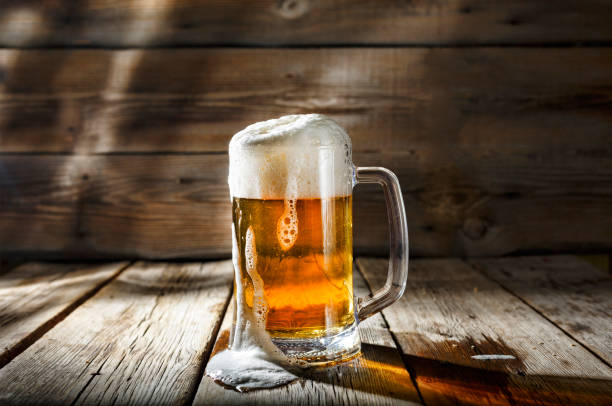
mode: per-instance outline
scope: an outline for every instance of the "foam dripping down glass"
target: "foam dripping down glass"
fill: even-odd
[[[356,324],[400,299],[405,288],[408,270],[408,233],[403,201],[398,180],[391,171],[378,167],[355,168],[352,162],[350,138],[338,124],[324,115],[309,114],[287,116],[254,124],[237,133],[230,142],[229,182],[233,214],[232,234],[235,277],[235,313],[228,349],[215,355],[206,367],[206,373],[214,379],[239,391],[276,386],[295,380],[300,368],[333,364],[354,358],[360,354],[360,341]],[[388,277],[385,286],[371,297],[355,299],[353,293],[352,264],[352,189],[358,183],[379,183],[383,189],[387,206],[390,234],[390,256]]]

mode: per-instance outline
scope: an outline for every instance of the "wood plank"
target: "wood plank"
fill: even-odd
[[[574,256],[549,256],[541,257],[505,258],[468,261],[474,266],[515,294],[600,357],[610,365],[612,360],[612,278],[607,271],[597,268]]]
[[[414,252],[419,255],[497,255],[523,250],[609,250],[611,163],[610,75],[612,58],[600,49],[553,49],[489,48],[485,49],[265,49],[90,51],[0,51],[0,61],[6,72],[2,84],[0,123],[2,152],[32,153],[32,144],[41,152],[113,153],[130,151],[223,152],[232,133],[250,122],[289,112],[323,111],[347,126],[354,142],[356,164],[389,166],[400,175],[406,196]],[[29,239],[16,239],[6,232],[5,254],[39,253],[94,257],[216,257],[229,254],[229,241],[224,159],[204,157],[111,157],[108,161],[84,157],[1,157],[0,180],[4,187],[0,207],[6,227]],[[356,209],[356,252],[380,254],[386,251],[385,216],[381,196],[366,187],[359,188]],[[23,206],[23,195],[29,196],[32,207]],[[563,228],[556,219],[567,219]],[[212,238],[202,238],[205,229]]]
[[[101,46],[150,46],[228,44],[267,45],[307,44],[487,44],[610,41],[612,34],[609,22],[612,16],[607,2],[599,0],[586,0],[578,3],[565,0],[559,0],[553,4],[544,0],[528,2],[518,0],[502,1],[446,0],[434,2],[401,2],[389,0],[334,0],[322,2],[303,0],[260,1],[218,0],[205,2],[194,0],[139,1],[117,0],[97,0],[84,3],[43,2],[7,2],[0,15],[0,46],[86,45]]]
[[[362,323],[359,327],[363,354],[357,359],[331,368],[308,371],[297,381],[291,384],[270,390],[254,391],[241,393],[225,389],[205,375],[201,381],[193,405],[221,404],[225,405],[252,404],[279,405],[345,404],[356,405],[411,405],[420,404],[419,398],[385,323],[380,315],[376,315]],[[233,312],[234,300],[232,300],[231,308],[227,310],[213,353],[219,352],[227,347]],[[370,293],[361,275],[354,273],[355,294],[364,296]]]
[[[0,369],[91,296],[112,279],[127,266],[127,262],[106,264],[68,264],[30,263],[24,264],[0,276]]]
[[[399,302],[382,312],[397,340],[426,404],[492,404],[501,405],[524,404],[555,405],[562,404],[599,405],[609,404],[612,397],[612,370],[580,345],[517,298],[464,262],[454,259],[412,260],[406,293]],[[380,286],[384,283],[387,260],[360,258],[358,264],[370,285]],[[471,357],[490,354],[512,356],[512,359],[480,360]]]
[[[151,154],[102,156],[70,155],[0,156],[2,198],[0,202],[0,254],[74,258],[217,258],[231,253],[230,235],[231,213],[227,183],[227,156],[218,154],[204,155],[162,155]],[[548,154],[532,156],[519,155],[505,160],[495,153],[483,158],[465,157],[442,165],[437,158],[410,152],[354,153],[354,161],[359,165],[379,165],[388,167],[398,175],[402,185],[411,237],[411,254],[432,256],[465,255],[498,255],[521,250],[542,250],[599,249],[612,246],[612,236],[607,230],[612,229],[612,167],[607,157],[555,157]],[[359,254],[386,254],[388,237],[383,194],[376,187],[360,186],[355,189],[355,251]]]
[[[250,123],[290,113],[318,112],[328,114],[349,130],[355,151],[413,151],[412,160],[433,161],[435,165],[470,170],[467,163],[480,158],[508,159],[549,154],[557,162],[564,157],[607,161],[611,158],[609,135],[612,128],[612,52],[607,48],[389,48],[270,49],[87,50],[0,50],[0,152],[67,152],[90,153],[133,152],[226,152],[230,136]]]
[[[84,156],[6,157],[0,158],[5,176],[0,180],[4,198],[0,201],[0,217],[4,232],[0,236],[0,246],[3,251],[23,254],[36,252],[43,256],[82,257],[96,258],[107,257],[143,257],[156,258],[179,257],[188,258],[218,256],[220,252],[231,253],[229,226],[232,222],[227,183],[227,158],[221,155],[199,156],[159,156],[132,156],[92,157]]]
[[[203,361],[210,350],[224,311],[231,294],[233,272],[230,261],[217,263],[187,263],[183,264],[139,263],[129,268],[117,278],[0,371],[0,403],[8,405],[29,404],[184,404],[190,400],[197,384]]]

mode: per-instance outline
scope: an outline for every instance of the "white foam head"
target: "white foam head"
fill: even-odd
[[[351,155],[351,141],[344,129],[331,119],[321,114],[305,114],[303,115],[290,115],[253,124],[234,135],[229,145],[230,161],[229,182],[230,192],[233,197],[268,199],[322,198],[350,195],[352,190],[353,170]]]

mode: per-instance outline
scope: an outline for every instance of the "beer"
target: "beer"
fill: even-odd
[[[271,199],[233,198],[233,225],[239,253],[237,259],[245,304],[253,309],[258,284],[263,288],[264,314],[258,315],[265,320],[265,328],[272,338],[287,339],[313,338],[337,334],[354,323],[352,274],[352,199],[350,195],[327,198]]]

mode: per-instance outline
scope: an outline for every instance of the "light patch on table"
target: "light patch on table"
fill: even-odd
[[[511,355],[497,354],[479,354],[481,355],[477,355],[471,356],[472,359],[481,360],[506,360],[515,359],[517,358]]]

